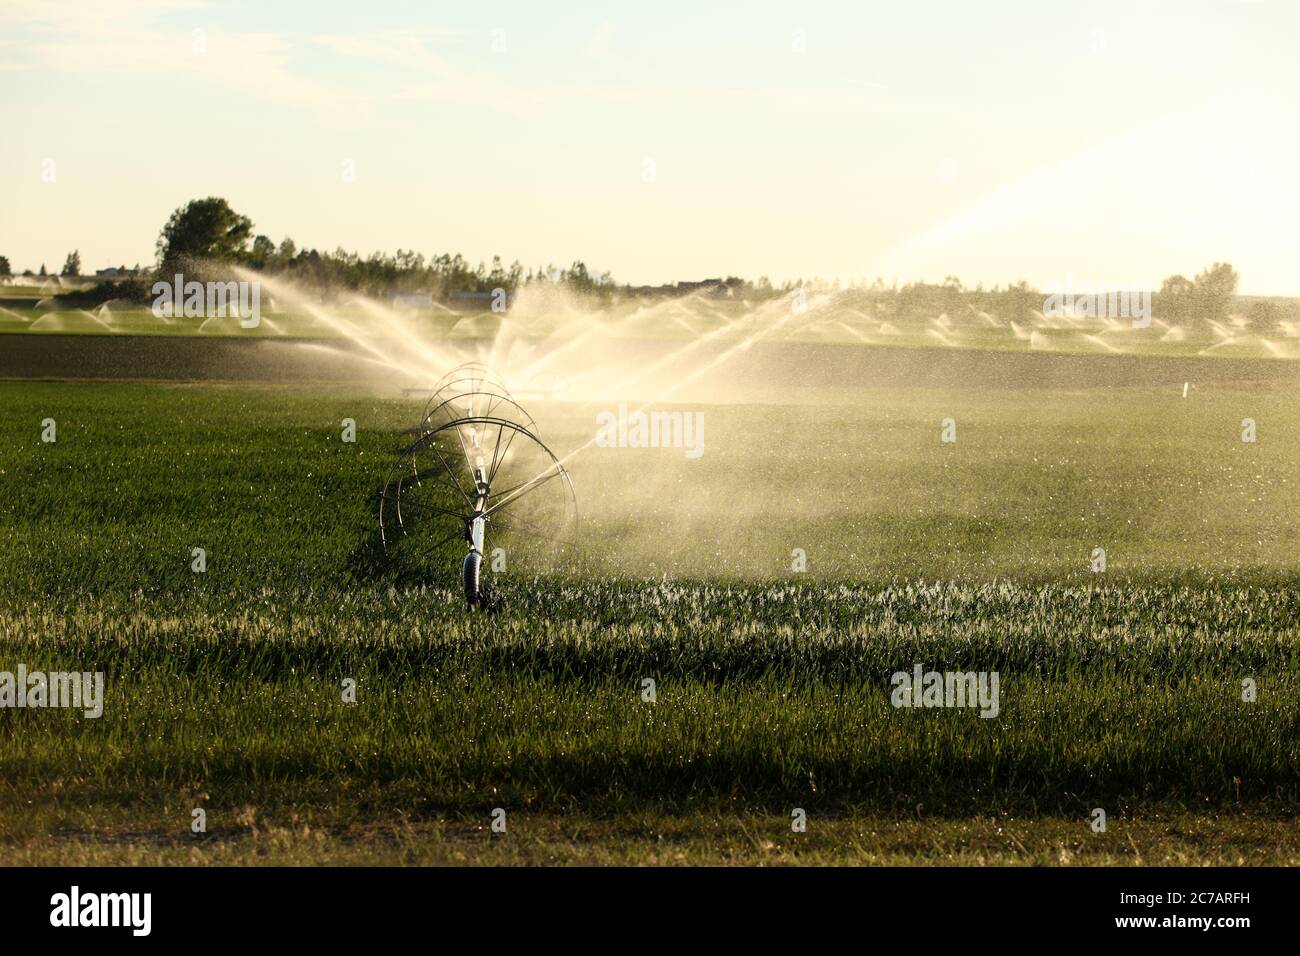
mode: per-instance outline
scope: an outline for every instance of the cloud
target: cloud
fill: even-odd
[[[262,32],[226,32],[205,29],[197,19],[193,28],[160,29],[154,21],[160,14],[207,8],[204,0],[121,0],[111,5],[91,0],[17,0],[7,12],[19,40],[13,43],[25,56],[6,65],[10,71],[36,69],[59,73],[114,72],[172,77],[188,75],[262,99],[332,110],[364,108],[369,101],[352,91],[335,89],[298,74],[290,66],[294,45],[281,34]]]
[[[26,27],[77,32],[92,32],[108,27],[120,26],[158,14],[209,7],[207,0],[115,0],[111,4],[96,0],[6,0],[5,19],[8,26],[15,29]]]
[[[535,115],[544,105],[545,96],[531,88],[486,75],[468,72],[428,49],[424,39],[396,33],[376,33],[365,35],[325,35],[314,37],[313,43],[339,56],[381,62],[411,75],[400,80],[391,98],[399,100],[416,100],[469,105],[514,115]]]
[[[95,0],[12,0],[8,20],[14,27],[9,43],[18,55],[7,58],[1,71],[40,70],[58,73],[126,73],[158,76],[169,82],[182,75],[244,95],[254,101],[274,102],[335,113],[364,111],[378,103],[419,101],[464,105],[513,116],[536,117],[550,107],[586,103],[623,104],[682,103],[686,107],[746,106],[767,112],[925,112],[943,108],[886,102],[878,91],[832,87],[795,89],[721,88],[622,83],[542,86],[517,81],[488,70],[468,70],[430,48],[431,41],[459,35],[448,31],[426,30],[419,33],[384,31],[362,34],[323,34],[302,38],[271,32],[227,32],[203,27],[203,17],[188,18],[191,25],[161,26],[164,14],[211,9],[206,0],[122,0],[111,5]],[[381,64],[385,70],[368,92],[316,77],[333,75],[329,68],[347,60]],[[595,27],[584,48],[585,56],[608,65],[627,61],[613,49],[616,25],[606,20]],[[318,67],[321,54],[335,61],[308,73],[303,65]]]
[[[29,44],[35,67],[60,72],[94,71],[165,75],[170,78],[183,74],[197,77],[219,86],[236,89],[255,98],[333,110],[365,108],[368,99],[352,91],[338,90],[296,74],[288,65],[293,45],[283,37],[274,33],[172,32],[115,28],[99,32],[69,35]]]
[[[404,33],[386,32],[378,32],[370,34],[318,35],[311,38],[312,43],[342,57],[379,61],[399,68],[442,76],[449,76],[457,71],[444,59],[429,51],[423,38]]]

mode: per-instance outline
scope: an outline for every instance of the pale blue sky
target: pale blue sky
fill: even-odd
[[[1246,292],[1299,293],[1293,235],[1300,215],[1298,4],[1223,0],[1105,2],[655,4],[394,3],[0,0],[0,88],[6,133],[0,140],[0,250],[16,268],[55,267],[77,245],[87,268],[150,260],[158,229],[173,208],[190,198],[221,194],[276,241],[289,233],[302,247],[463,252],[471,261],[497,254],[532,266],[580,259],[622,281],[654,282],[722,274],[907,279],[959,276],[969,284],[1029,280],[1047,289],[1070,281],[1141,286],[1222,258],[1237,265]]]

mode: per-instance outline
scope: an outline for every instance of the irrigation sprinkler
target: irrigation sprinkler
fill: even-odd
[[[458,539],[468,545],[459,572],[468,606],[472,608],[484,604],[483,567],[486,554],[526,566],[553,559],[572,547],[570,538],[577,516],[576,497],[569,473],[539,436],[535,419],[514,399],[501,376],[482,363],[470,362],[453,369],[433,386],[416,431],[418,437],[405,449],[390,470],[379,500],[380,535],[387,553],[406,552],[435,567],[444,557],[443,548]],[[489,529],[496,547],[488,552]]]

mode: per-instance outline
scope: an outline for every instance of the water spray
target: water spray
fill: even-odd
[[[481,362],[470,362],[456,367],[435,384],[422,412],[415,441],[406,448],[392,467],[380,496],[379,519],[381,538],[387,553],[437,561],[444,546],[459,538],[467,545],[459,574],[469,608],[484,605],[483,569],[490,526],[504,560],[508,548],[516,561],[543,558],[552,559],[572,548],[571,538],[578,515],[571,476],[539,436],[532,416],[514,399],[500,375]]]

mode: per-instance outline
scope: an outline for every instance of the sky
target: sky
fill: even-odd
[[[1244,294],[1299,294],[1300,154],[1300,5],[1292,0],[1161,0],[1037,2],[644,3],[204,2],[185,0],[0,0],[0,251],[16,269],[59,268],[68,250],[80,249],[84,269],[152,262],[156,237],[171,211],[192,198],[222,196],[276,242],[290,235],[300,248],[463,253],[472,263],[498,255],[534,268],[578,261],[633,285],[729,275],[901,282],[957,276],[970,287],[1026,280],[1043,290],[1096,285],[1139,289],[1222,260],[1238,268]]]

